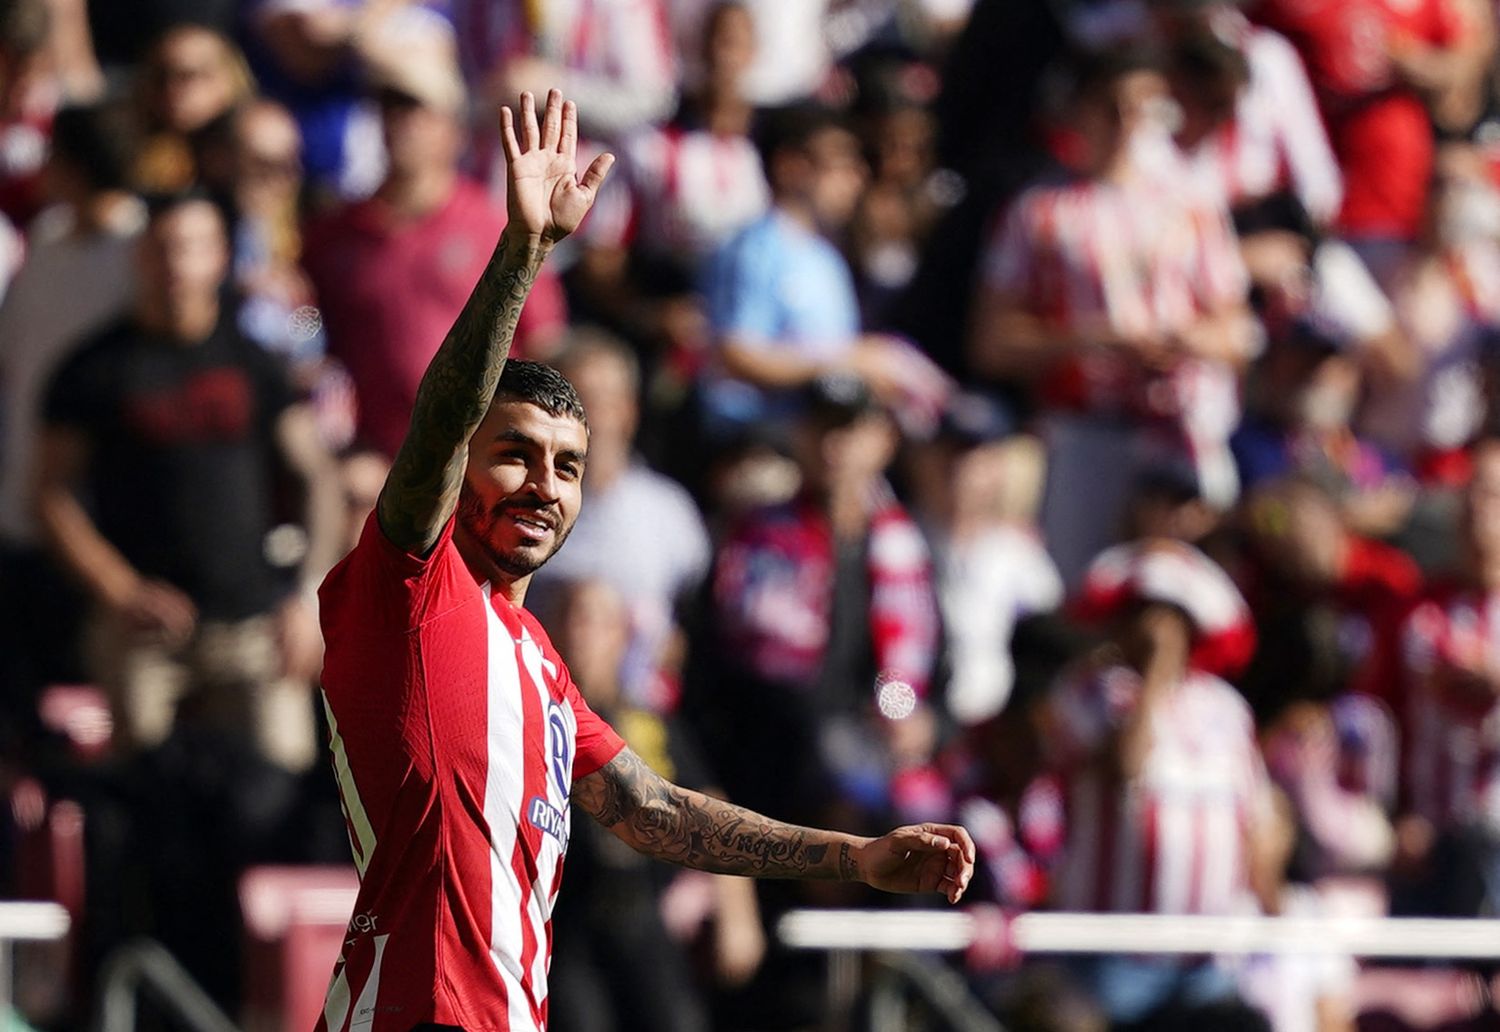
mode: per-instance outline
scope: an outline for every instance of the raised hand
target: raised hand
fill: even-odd
[[[958,902],[972,877],[975,858],[975,846],[968,832],[961,826],[926,823],[898,828],[864,845],[856,856],[860,879],[875,888],[898,893],[942,892],[952,904]]]
[[[521,138],[517,139],[517,117],[508,106],[501,109],[502,140],[507,160],[507,232],[522,233],[551,245],[575,230],[591,206],[615,159],[610,153],[598,155],[579,179],[576,164],[577,138],[577,111],[573,101],[564,102],[561,93],[555,89],[548,92],[543,117],[539,126],[533,94],[526,92],[521,95],[519,118]]]

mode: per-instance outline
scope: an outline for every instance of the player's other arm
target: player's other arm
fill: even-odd
[[[491,403],[515,333],[522,307],[546,256],[556,242],[574,230],[588,210],[614,159],[608,153],[596,158],[580,179],[576,171],[577,108],[552,90],[539,126],[533,97],[528,93],[521,97],[519,141],[511,110],[501,108],[502,135],[507,161],[507,225],[480,280],[425,373],[417,393],[411,423],[376,505],[380,527],[390,541],[411,554],[427,555],[455,509],[465,467],[468,442]]]
[[[963,827],[929,824],[902,827],[875,839],[781,823],[737,806],[676,785],[660,777],[627,747],[611,763],[574,783],[574,801],[630,847],[658,859],[713,873],[759,877],[859,881],[889,892],[943,892],[951,902],[958,902],[972,876],[975,853],[973,841]]]

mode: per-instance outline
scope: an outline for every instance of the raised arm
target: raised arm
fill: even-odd
[[[961,827],[933,824],[904,827],[874,839],[786,824],[665,781],[627,747],[611,763],[574,783],[574,801],[629,846],[656,859],[715,873],[758,877],[858,881],[889,892],[941,892],[956,903],[971,879],[975,852],[970,835]]]
[[[532,94],[522,94],[520,109],[521,139],[517,137],[511,109],[501,109],[502,137],[507,160],[507,225],[480,280],[425,373],[417,394],[411,423],[376,505],[380,527],[391,542],[412,554],[427,555],[455,509],[465,466],[468,441],[489,407],[512,342],[520,312],[544,260],[556,242],[575,229],[589,209],[613,161],[612,154],[599,155],[580,179],[576,171],[577,108],[555,89],[548,94],[544,116],[539,126]]]

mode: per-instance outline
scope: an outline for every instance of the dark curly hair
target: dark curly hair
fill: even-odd
[[[508,359],[504,365],[496,391],[496,398],[524,401],[535,405],[555,416],[568,416],[577,420],[587,428],[587,419],[582,403],[573,386],[558,370],[542,363],[521,359]]]

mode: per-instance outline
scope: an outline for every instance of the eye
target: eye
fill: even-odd
[[[577,480],[580,474],[578,465],[574,463],[564,463],[559,465],[558,469],[559,473],[564,479],[573,480]]]

